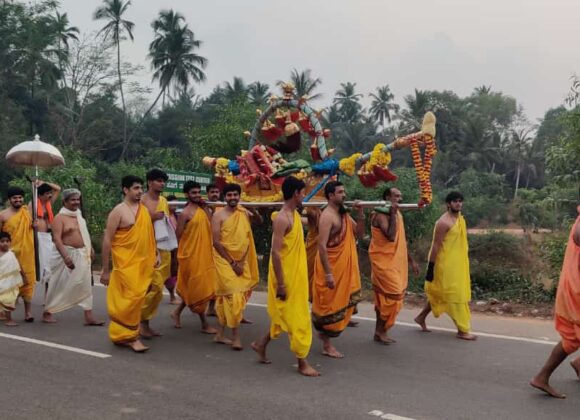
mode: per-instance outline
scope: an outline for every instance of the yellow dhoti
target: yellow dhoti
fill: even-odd
[[[213,247],[210,221],[204,209],[198,208],[191,219],[187,224],[179,242],[177,257],[179,262],[176,289],[178,294],[191,311],[201,314],[205,313],[209,301],[214,298],[215,294],[217,276],[212,251]]]
[[[403,306],[403,300],[408,284],[408,255],[403,216],[399,211],[397,217],[397,230],[394,242],[389,241],[380,228],[373,226],[371,231],[372,237],[369,249],[369,257],[371,265],[371,276],[375,298],[375,309],[377,314],[384,323],[384,332],[393,326],[399,313]]]
[[[220,241],[231,258],[242,263],[244,268],[242,275],[238,276],[233,270],[228,261],[222,257],[213,249],[214,260],[217,273],[216,296],[216,314],[221,325],[230,328],[236,328],[240,325],[246,304],[247,293],[253,289],[258,282],[259,276],[255,246],[249,218],[245,209],[239,208],[221,224]]]
[[[14,215],[3,224],[2,231],[9,233],[11,237],[11,248],[13,252],[18,260],[27,279],[27,284],[20,287],[19,294],[26,303],[31,302],[34,294],[36,279],[34,240],[31,217],[26,206],[22,206]]]
[[[291,351],[300,359],[306,358],[309,352],[312,340],[312,332],[310,314],[308,302],[309,293],[308,286],[308,272],[305,247],[301,219],[298,213],[294,212],[293,229],[285,235],[282,249],[280,255],[287,297],[284,301],[276,298],[277,281],[271,256],[269,266],[268,289],[268,313],[271,319],[270,330],[270,337],[275,339],[283,332],[287,332],[289,338]]]
[[[312,315],[315,328],[329,337],[338,337],[347,326],[358,304],[362,299],[360,273],[352,222],[349,215],[344,215],[342,219],[341,239],[337,246],[327,247],[328,259],[335,282],[335,289],[329,289],[326,285],[325,273],[319,254],[316,259],[312,290],[313,294]]]
[[[471,289],[466,222],[460,214],[456,222],[447,233],[435,261],[434,278],[432,282],[425,282],[425,290],[434,316],[439,317],[442,313],[447,313],[455,323],[459,331],[466,333],[471,330],[470,321],[471,317],[468,303],[471,299]]]
[[[112,255],[113,267],[107,292],[107,301],[108,311],[111,321],[109,328],[110,339],[115,343],[121,343],[136,340],[139,334],[139,324],[141,320],[141,314],[147,291],[151,285],[156,258],[155,241],[152,223],[148,211],[144,206],[140,204],[135,223],[131,228],[117,231],[112,241]]]

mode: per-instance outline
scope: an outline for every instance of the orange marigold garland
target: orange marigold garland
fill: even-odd
[[[424,161],[421,156],[418,139],[416,138],[411,139],[410,146],[414,165],[416,172],[420,190],[420,196],[419,205],[423,206],[431,204],[432,200],[431,172],[432,168],[432,160],[437,151],[433,137],[427,134],[423,135],[423,141],[425,145]]]

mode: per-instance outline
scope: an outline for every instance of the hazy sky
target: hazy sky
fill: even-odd
[[[291,69],[312,69],[313,75],[322,78],[323,105],[327,105],[341,82],[353,81],[365,96],[379,85],[389,84],[398,103],[415,89],[450,89],[462,96],[470,93],[474,87],[486,84],[515,97],[531,119],[540,118],[549,107],[560,105],[568,90],[571,75],[580,69],[580,26],[577,22],[580,11],[580,1],[574,0],[301,0],[286,1],[275,0],[134,0],[126,18],[136,23],[134,43],[126,42],[122,45],[124,57],[134,63],[149,65],[145,60],[148,45],[152,39],[151,23],[160,9],[172,8],[184,14],[197,38],[204,42],[198,53],[209,59],[206,83],[195,87],[198,93],[205,95],[218,83],[240,76],[248,83],[257,80],[273,85],[276,80],[287,79]],[[72,23],[84,31],[99,29],[102,23],[92,21],[92,14],[101,0],[61,0],[62,9],[68,13]],[[151,78],[143,78],[146,84]]]

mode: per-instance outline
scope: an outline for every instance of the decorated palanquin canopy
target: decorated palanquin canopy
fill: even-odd
[[[285,177],[291,175],[303,180],[307,185],[305,201],[314,200],[323,200],[323,188],[326,183],[339,175],[356,176],[365,187],[373,188],[382,182],[394,182],[398,178],[389,168],[392,151],[410,148],[418,180],[420,192],[419,206],[429,205],[432,200],[431,174],[432,160],[436,153],[435,134],[436,117],[432,112],[427,112],[424,117],[422,127],[420,131],[396,139],[389,144],[377,143],[371,152],[357,153],[339,160],[332,158],[334,150],[327,147],[331,134],[330,129],[323,129],[320,120],[321,112],[313,110],[307,103],[308,97],[296,98],[293,83],[284,83],[282,86],[283,94],[281,98],[273,96],[269,99],[269,106],[263,111],[257,110],[258,118],[252,130],[244,133],[248,140],[248,148],[233,159],[222,157],[203,157],[203,164],[214,169],[216,182],[222,185],[229,183],[236,183],[242,186],[242,201],[251,202],[277,202],[282,200],[281,186]],[[311,162],[300,159],[289,161],[283,156],[299,151],[304,137],[309,139]],[[422,157],[421,148],[425,151]]]

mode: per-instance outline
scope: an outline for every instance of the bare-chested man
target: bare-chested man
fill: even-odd
[[[471,288],[468,252],[467,230],[465,220],[461,214],[461,210],[463,206],[463,195],[458,192],[451,192],[446,196],[447,210],[436,222],[426,275],[425,290],[429,302],[415,319],[425,333],[430,331],[426,325],[426,317],[432,310],[435,317],[439,317],[443,313],[447,313],[454,322],[457,328],[457,338],[465,340],[475,340],[476,336],[470,333],[471,328],[469,302],[471,298]]]
[[[313,281],[313,299],[312,312],[314,325],[323,343],[323,355],[335,358],[344,357],[330,342],[330,338],[339,336],[348,325],[354,312],[356,304],[362,300],[361,289],[361,283],[355,237],[362,238],[365,232],[365,222],[363,209],[355,202],[353,207],[357,210],[357,218],[356,223],[343,206],[346,196],[344,185],[337,181],[331,181],[325,185],[325,195],[328,201],[327,207],[322,211],[319,222],[318,253],[315,263]]]
[[[84,310],[85,326],[103,326],[104,322],[95,319],[92,312],[93,301],[91,279],[91,262],[94,257],[94,253],[86,222],[80,210],[81,194],[78,189],[68,189],[63,191],[63,206],[54,218],[52,225],[52,234],[55,247],[50,259],[50,268],[51,278],[47,292],[43,322],[48,323],[55,323],[54,313],[60,312],[78,305]]]
[[[52,207],[59,195],[61,190],[60,186],[56,184],[38,180],[36,182],[38,196],[37,205],[37,227],[38,241],[39,263],[39,279],[44,285],[45,299],[50,278],[50,259],[54,249],[54,245],[52,239],[51,230],[54,216]],[[28,209],[32,210],[31,202]]]
[[[140,202],[143,192],[143,180],[130,174],[122,179],[122,188],[124,196],[123,202],[115,207],[109,215],[103,240],[102,251],[102,266],[101,283],[108,286],[107,297],[108,312],[111,319],[109,327],[109,335],[112,342],[118,345],[128,346],[136,352],[143,352],[149,349],[139,339],[139,329],[141,318],[141,313],[146,294],[152,282],[154,269],[159,263],[156,253],[156,245],[153,227],[148,210]],[[113,269],[111,274],[110,267],[111,253],[113,262]]]
[[[34,242],[33,225],[31,214],[24,204],[24,191],[18,187],[10,187],[7,192],[7,198],[9,201],[10,207],[0,212],[0,230],[8,233],[11,237],[11,242],[12,250],[19,262],[27,282],[21,286],[19,296],[24,300],[25,318],[25,322],[34,322],[31,309],[31,303],[34,293],[36,276]]]

